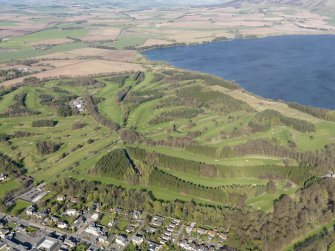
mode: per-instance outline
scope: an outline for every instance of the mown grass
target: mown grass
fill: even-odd
[[[13,191],[20,188],[21,186],[20,182],[16,181],[18,180],[12,179],[14,180],[10,180],[3,183],[0,183],[0,199],[3,199],[5,195],[9,192]]]
[[[117,103],[115,99],[116,92],[119,90],[118,86],[115,84],[108,83],[105,88],[101,89],[97,94],[98,97],[103,97],[105,100],[101,102],[98,106],[99,111],[105,116],[107,117],[113,121],[119,124],[121,124],[122,120],[121,113],[121,109],[119,105]]]
[[[16,200],[15,204],[11,206],[9,210],[11,210],[8,212],[12,215],[16,216],[22,213],[27,207],[31,205],[31,203],[24,201],[20,199],[19,199],[17,200]]]
[[[211,187],[216,187],[220,186],[237,184],[240,185],[250,185],[248,184],[257,185],[263,185],[267,183],[267,180],[249,177],[233,178],[224,178],[210,177],[193,175],[192,173],[186,173],[168,169],[164,168],[159,168],[166,172],[186,181],[187,181],[204,186]]]
[[[285,188],[286,182],[284,181],[276,181],[277,188],[276,192],[271,194],[269,193],[264,193],[258,196],[251,198],[249,198],[246,202],[246,204],[253,206],[255,208],[268,212],[273,210],[273,204],[274,200],[279,199],[279,198],[282,194],[286,194],[291,196],[295,194],[295,193],[299,188],[299,187],[295,185],[290,188]]]
[[[293,137],[294,141],[297,143],[299,151],[307,151],[316,150],[322,148],[327,144],[334,143],[335,141],[335,123],[333,122],[322,122],[316,124],[316,132],[308,134],[298,133],[300,132],[295,132],[293,133]]]
[[[186,151],[187,150],[177,148],[163,147],[157,146],[153,147],[147,146],[140,146],[143,148],[153,153],[153,151],[171,156],[176,157],[187,159],[208,164],[222,165],[231,166],[243,166],[266,165],[283,165],[282,159],[273,157],[269,157],[263,156],[253,155],[241,157],[229,158],[215,158]]]

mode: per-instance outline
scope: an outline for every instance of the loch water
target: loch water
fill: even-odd
[[[276,100],[280,99],[286,101],[293,102],[325,108],[335,109],[335,36],[331,35],[319,35],[307,36],[282,36],[253,39],[234,40],[210,43],[201,45],[185,46],[174,47],[149,50],[144,52],[149,60],[158,61],[164,61],[180,68],[212,74],[222,77],[228,80],[234,80],[239,83],[241,87],[257,95]]]

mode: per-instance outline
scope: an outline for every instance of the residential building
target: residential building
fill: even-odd
[[[143,236],[139,235],[136,235],[132,237],[132,240],[131,240],[134,245],[139,246],[143,243],[144,239]]]
[[[71,217],[74,217],[79,215],[79,212],[75,209],[67,209],[65,212],[65,214]]]
[[[128,241],[126,236],[124,235],[119,235],[115,240],[116,244],[123,246],[126,246]]]

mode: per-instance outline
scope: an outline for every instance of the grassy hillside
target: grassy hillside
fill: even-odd
[[[71,176],[79,179],[98,180],[107,184],[115,184],[127,188],[148,189],[158,198],[165,200],[195,200],[204,204],[235,204],[239,201],[239,206],[250,205],[267,211],[271,210],[273,201],[277,199],[283,194],[292,194],[311,177],[323,175],[331,165],[333,156],[328,150],[322,150],[325,145],[332,143],[335,136],[335,123],[317,118],[289,107],[281,110],[280,106],[269,106],[268,110],[257,110],[253,101],[236,99],[237,87],[229,82],[201,74],[163,69],[158,71],[131,74],[115,77],[99,77],[93,82],[73,79],[45,81],[39,85],[21,86],[2,93],[0,103],[0,130],[5,136],[0,145],[0,150],[23,166],[36,182],[45,181],[54,181],[62,177]],[[75,111],[70,102],[79,97],[84,98],[84,105],[86,109],[82,112]],[[265,185],[271,180],[276,180],[277,191],[271,195],[266,192]],[[15,182],[0,185],[7,191],[19,187]],[[52,126],[33,127],[46,121],[53,121]],[[220,88],[225,88],[224,94]],[[17,103],[21,102],[18,110]],[[91,101],[85,100],[89,96]]]

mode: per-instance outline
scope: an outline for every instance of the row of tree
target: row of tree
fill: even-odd
[[[116,131],[120,129],[120,125],[108,119],[99,113],[91,97],[88,93],[85,93],[83,98],[84,102],[85,105],[88,110],[93,118],[99,123],[109,128],[113,131]]]
[[[332,110],[319,108],[311,106],[307,106],[295,103],[288,103],[288,106],[295,109],[300,111],[311,115],[318,118],[330,121],[335,121],[335,111]]]
[[[132,162],[128,156],[125,149],[115,149],[101,158],[96,164],[93,169],[90,170],[90,174],[93,175],[97,175],[105,177],[110,177],[118,179],[125,180],[127,177],[136,175]]]
[[[23,116],[27,116],[39,114],[40,113],[31,110],[26,107],[26,98],[27,94],[25,93],[14,94],[14,103],[10,106],[9,107],[6,112],[0,114],[0,117],[6,117]]]
[[[315,132],[315,128],[314,124],[304,120],[288,117],[283,115],[277,111],[268,109],[258,113],[257,114],[249,123],[248,126],[256,130],[263,131],[267,130],[275,126],[285,125],[294,129],[298,131],[305,132]]]

